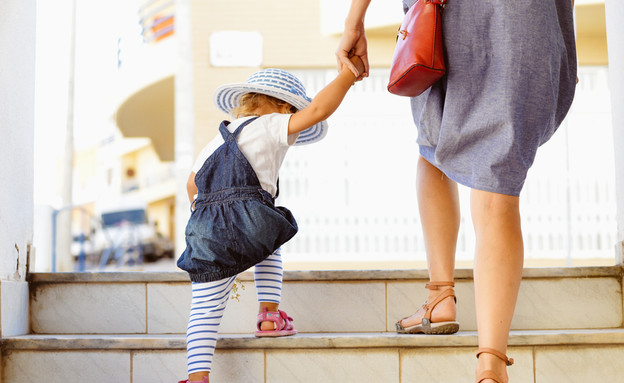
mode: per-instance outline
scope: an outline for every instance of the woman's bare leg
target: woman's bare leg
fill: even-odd
[[[458,191],[457,184],[446,176],[437,168],[420,156],[418,163],[417,174],[417,191],[419,208],[425,243],[430,281],[437,282],[447,282],[454,280],[455,255],[460,219]],[[456,307],[453,299],[444,299],[435,308],[432,313],[432,322],[454,321],[456,317]],[[421,309],[401,322],[404,327],[412,326],[421,323],[425,311]],[[442,292],[450,287],[445,286],[428,292],[430,302]]]
[[[506,355],[509,333],[522,275],[524,252],[521,228],[518,197],[476,190],[471,191],[471,208],[476,237],[476,251],[474,271],[475,298],[479,344],[479,348],[492,348]],[[508,379],[504,362],[490,354],[481,354],[478,361],[477,374],[484,370],[494,370],[506,383]],[[483,383],[495,383],[488,379]]]

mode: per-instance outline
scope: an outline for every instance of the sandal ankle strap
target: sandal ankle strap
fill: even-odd
[[[430,282],[425,285],[425,288],[432,290],[436,290],[440,288],[438,287],[447,286],[454,287],[455,285],[455,283],[451,281],[452,282]]]
[[[509,358],[504,354],[494,349],[488,348],[479,348],[476,357],[479,358],[479,355],[483,353],[487,353],[493,355],[497,357],[506,363],[507,366],[511,366],[514,362],[514,358]]]
[[[497,383],[502,383],[502,380],[494,371],[490,370],[486,370],[481,373],[477,378],[477,383],[482,383],[484,379],[485,380],[490,379]]]
[[[457,302],[453,289],[447,289],[441,293],[431,302],[427,302],[423,305],[425,312],[423,319],[423,324],[425,320],[430,321],[431,319],[433,309],[443,300],[449,297],[453,297],[454,301]]]

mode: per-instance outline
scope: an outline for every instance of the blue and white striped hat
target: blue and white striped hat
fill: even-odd
[[[298,110],[305,108],[310,104],[311,100],[307,95],[304,87],[300,80],[290,73],[281,69],[269,68],[257,72],[251,75],[245,83],[226,84],[217,88],[214,94],[214,101],[216,106],[229,115],[233,109],[238,106],[241,96],[247,93],[259,93],[271,96],[289,103]],[[328,126],[327,121],[323,121],[301,132],[296,140],[295,145],[301,145],[313,143],[319,141],[326,135]]]

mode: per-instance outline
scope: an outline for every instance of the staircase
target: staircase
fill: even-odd
[[[292,316],[299,334],[293,337],[270,339],[253,337],[257,307],[252,273],[241,275],[245,288],[238,301],[230,300],[222,324],[211,376],[212,383],[347,382],[405,383],[473,383],[477,341],[471,269],[459,269],[456,273],[459,333],[447,336],[399,335],[394,333],[394,321],[415,311],[426,297],[427,270],[391,271],[285,271],[282,308]],[[46,273],[30,275],[31,334],[2,339],[2,382],[91,383],[173,383],[186,376],[185,331],[190,299],[190,285],[186,274],[181,272],[128,273]],[[512,383],[624,382],[624,345],[622,267],[552,268],[525,269],[507,353],[517,361],[508,371]]]

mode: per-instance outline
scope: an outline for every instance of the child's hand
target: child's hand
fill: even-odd
[[[360,74],[360,76],[355,80],[360,80],[363,78],[363,74],[365,70],[364,64],[362,60],[359,56],[353,56],[349,58],[356,68]]]

